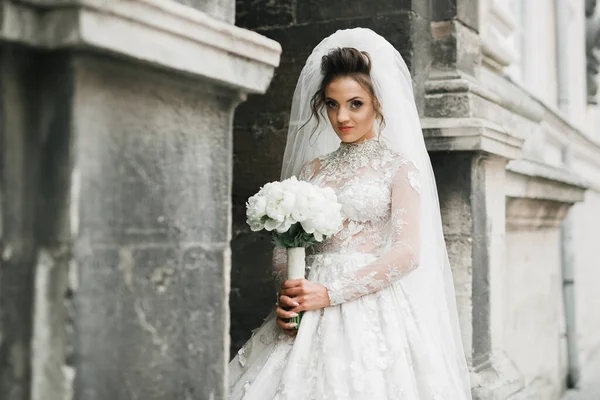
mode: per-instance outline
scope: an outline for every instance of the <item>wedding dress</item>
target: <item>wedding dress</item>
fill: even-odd
[[[299,178],[317,185],[334,188],[347,219],[341,231],[321,244],[307,257],[308,279],[322,284],[328,288],[332,306],[304,313],[296,339],[287,337],[275,323],[275,318],[272,314],[239,352],[230,365],[231,399],[332,400],[354,399],[391,400],[457,400],[465,398],[461,387],[455,387],[445,371],[446,365],[443,354],[437,353],[429,337],[440,333],[422,331],[400,285],[395,283],[403,276],[418,268],[419,236],[418,232],[420,176],[414,165],[375,139],[359,143],[342,143],[339,149],[308,164],[302,169]],[[276,249],[274,267],[280,281],[285,274],[285,250]],[[389,250],[384,251],[387,230],[392,231],[393,244]]]
[[[389,42],[369,29],[355,28],[337,32],[322,41],[311,53],[301,73],[294,94],[281,179],[294,175],[315,185],[331,187],[336,193],[346,219],[342,230],[316,247],[307,257],[308,278],[327,287],[332,306],[304,313],[297,336],[290,338],[277,326],[274,314],[270,315],[229,364],[230,400],[471,400],[470,381],[460,334],[452,276],[443,235],[435,178],[425,146],[412,90],[410,74],[401,56]],[[323,55],[336,47],[351,47],[368,52],[372,60],[371,79],[386,123],[377,137],[360,143],[341,143],[329,123],[320,123],[311,114],[310,100],[322,80],[320,64]],[[282,280],[286,265],[285,250],[279,249],[274,252],[274,266],[277,279]]]

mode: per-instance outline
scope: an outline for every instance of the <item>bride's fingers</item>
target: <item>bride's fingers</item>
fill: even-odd
[[[299,287],[284,289],[280,290],[280,294],[290,297],[294,297],[302,294],[306,292],[306,289],[303,287],[297,286]]]
[[[305,280],[306,279],[298,279],[294,280],[288,280],[284,281],[282,285],[282,289],[292,288],[294,287],[301,286]]]
[[[280,318],[292,318],[297,316],[298,314],[294,312],[290,311],[287,311],[278,306],[277,308],[276,306],[275,314]]]
[[[280,295],[279,298],[279,305],[282,307],[296,307],[300,304],[299,303],[290,297],[285,295]]]
[[[296,328],[297,324],[292,322],[286,322],[278,318],[276,320],[276,324],[281,328],[285,330],[291,330]]]

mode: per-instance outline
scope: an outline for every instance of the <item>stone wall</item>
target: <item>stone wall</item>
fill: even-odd
[[[168,398],[223,398],[226,392],[221,381],[226,361],[228,310],[227,306],[229,250],[220,244],[227,243],[229,235],[231,137],[228,133],[234,97],[210,85],[182,80],[92,57],[77,57],[75,64],[75,125],[81,127],[76,142],[76,175],[80,182],[78,216],[80,227],[75,249],[79,273],[79,286],[76,298],[78,370],[75,382],[75,398]],[[117,379],[109,370],[117,364],[126,380]]]
[[[2,227],[0,282],[0,396],[3,400],[128,399],[225,399],[229,353],[229,300],[233,110],[248,94],[266,91],[282,50],[277,43],[227,23],[233,20],[233,2],[175,2],[166,0],[130,1],[72,1],[66,8],[61,0],[37,1],[0,1],[0,96]],[[188,7],[193,4],[215,16]]]
[[[596,185],[588,190],[585,202],[575,206],[572,212],[574,222],[577,228],[574,233],[573,241],[574,245],[575,263],[576,316],[578,335],[578,345],[580,353],[580,360],[583,370],[589,364],[600,357],[600,315],[596,307],[589,305],[600,304],[600,293],[598,289],[598,282],[600,282],[600,261],[598,255],[598,225],[600,221],[600,186]],[[597,165],[596,182],[599,182],[600,165]],[[586,174],[588,180],[592,176]]]
[[[563,389],[566,367],[564,357],[564,343],[562,339],[564,332],[564,317],[562,299],[562,290],[560,234],[558,227],[546,228],[539,230],[508,230],[506,244],[507,251],[506,264],[508,278],[506,303],[507,323],[505,331],[507,352],[524,376],[526,386],[535,387],[535,393],[542,399],[558,399]]]

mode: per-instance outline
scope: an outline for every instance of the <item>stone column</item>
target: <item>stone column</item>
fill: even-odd
[[[497,17],[495,2],[458,0],[451,2],[439,0],[438,7],[447,2],[453,5],[443,17],[432,22],[432,67],[425,88],[425,106],[422,124],[436,174],[447,244],[454,275],[462,334],[467,358],[470,366],[474,399],[507,399],[522,391],[524,384],[522,375],[507,355],[504,339],[505,312],[503,307],[508,291],[505,270],[505,249],[506,205],[505,200],[506,164],[519,156],[524,141],[522,134],[535,125],[541,118],[541,107],[530,100],[524,100],[517,94],[503,86],[492,70],[509,64],[511,59],[509,52],[503,43],[493,39],[504,27],[488,27],[489,19],[484,18],[491,7]]]
[[[282,50],[277,43],[231,25],[233,4],[226,2],[200,2],[200,9],[220,11],[215,17],[170,0],[87,0],[71,1],[2,1],[0,35],[2,42],[2,204],[3,264],[0,279],[0,392],[6,400],[69,399],[71,378],[75,399],[226,399],[226,371],[229,347],[229,293],[231,218],[232,124],[234,108],[249,94],[266,91]],[[75,298],[66,305],[75,312],[64,309],[65,296]],[[73,319],[72,327],[63,323],[69,314]]]

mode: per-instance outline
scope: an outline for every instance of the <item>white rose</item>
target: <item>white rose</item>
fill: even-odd
[[[263,196],[255,195],[248,200],[247,205],[247,216],[251,219],[255,220],[256,219],[260,220],[264,216],[266,215],[266,207],[267,201]]]
[[[282,233],[286,232],[290,229],[291,225],[297,222],[291,217],[286,217],[284,221],[276,228],[277,232]]]
[[[265,228],[264,224],[259,220],[257,221],[248,219],[247,222],[250,227],[251,230],[255,232],[258,231],[259,231]]]
[[[291,214],[295,221],[302,222],[306,220],[310,214],[311,210],[311,205],[308,200],[306,195],[303,193],[298,193],[296,196],[296,200],[295,205],[292,210]]]
[[[279,221],[271,219],[269,219],[265,221],[264,225],[264,229],[268,230],[266,231],[271,231],[279,227],[280,223]]]
[[[266,211],[266,215],[270,218],[279,222],[283,221],[285,217],[282,208],[280,205],[284,200],[284,192],[278,187],[273,187],[268,196],[267,197]]]

